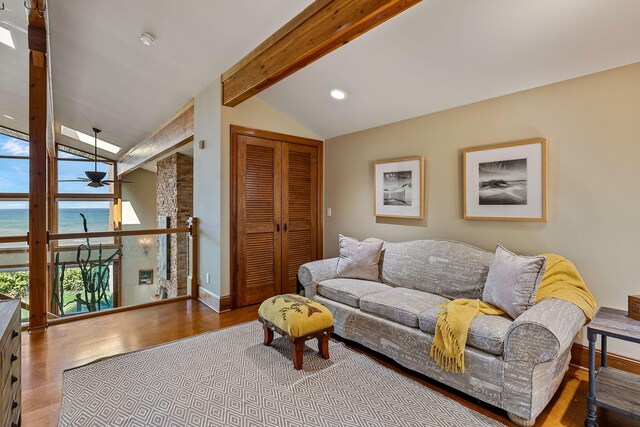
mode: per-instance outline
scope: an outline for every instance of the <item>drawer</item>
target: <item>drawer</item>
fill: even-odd
[[[20,358],[20,347],[19,342],[15,343],[11,343],[3,348],[0,357],[0,368],[2,375],[0,375],[0,384],[9,376],[11,372],[20,367],[21,363]]]

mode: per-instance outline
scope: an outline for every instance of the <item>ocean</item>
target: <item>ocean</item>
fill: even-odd
[[[70,208],[59,210],[59,233],[84,232],[82,220],[80,213],[83,213],[87,219],[88,228],[90,232],[99,231],[109,231],[109,209],[91,209]],[[0,209],[0,236],[10,236],[23,235],[28,232],[28,209]]]

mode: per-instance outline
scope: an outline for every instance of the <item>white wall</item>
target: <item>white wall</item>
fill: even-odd
[[[199,220],[199,284],[215,294],[220,296],[221,270],[222,245],[221,204],[221,194],[223,186],[220,131],[221,121],[221,80],[220,77],[194,98],[194,168],[193,173],[194,179],[193,192],[194,214]],[[201,139],[205,141],[204,149],[198,148],[198,143]],[[208,272],[210,276],[210,282],[206,283],[205,277]]]
[[[554,252],[565,256],[574,262],[600,305],[627,309],[627,295],[640,293],[640,279],[637,266],[640,253],[638,248],[640,200],[640,63],[609,71],[538,88],[331,139],[325,142],[325,182],[326,206],[332,208],[332,217],[325,219],[325,256],[336,256],[338,233],[364,238],[373,236],[392,241],[426,238],[439,238],[461,240],[492,251],[498,242],[521,254]],[[463,220],[462,151],[467,148],[537,137],[547,138],[549,147],[549,221],[545,223]],[[426,220],[376,219],[373,215],[373,164],[375,160],[401,157],[420,154],[425,157]],[[623,345],[613,339],[609,345],[612,351],[639,358],[638,346]]]
[[[151,297],[157,293],[157,263],[156,240],[155,236],[147,236],[150,242],[148,254],[145,254],[140,243],[141,236],[123,237],[122,278],[122,306],[151,302]],[[156,174],[143,169],[137,169],[123,176],[123,180],[134,182],[130,184],[122,184],[122,200],[130,202],[140,221],[140,225],[123,225],[122,230],[149,229],[156,229]],[[139,271],[148,269],[154,270],[154,285],[139,285]]]
[[[194,200],[194,215],[200,219],[200,231],[199,284],[218,296],[225,296],[230,294],[230,124],[316,139],[321,139],[314,133],[258,98],[254,97],[233,108],[221,107],[220,79],[219,79],[195,97]],[[199,149],[197,143],[201,140],[205,140],[205,149]],[[205,281],[207,272],[210,274],[210,284]]]

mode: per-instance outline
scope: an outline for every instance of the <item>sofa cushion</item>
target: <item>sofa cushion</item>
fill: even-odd
[[[318,284],[318,293],[323,296],[332,300],[358,308],[361,298],[367,295],[392,289],[387,285],[377,282],[355,279],[340,279],[334,279],[326,280]]]
[[[404,288],[392,288],[385,291],[372,294],[362,297],[360,301],[360,309],[365,312],[408,326],[417,328],[419,325],[418,315],[427,309],[432,308],[449,300],[440,296],[416,290]]]
[[[368,280],[373,281],[379,281],[380,276],[379,263],[383,245],[383,241],[379,240],[366,240],[361,242],[354,238],[344,236],[340,233],[339,238],[339,247],[340,255],[337,266],[336,277]]]
[[[419,240],[399,243],[385,243],[385,251],[382,272],[382,282],[394,287],[402,287],[420,290],[452,299],[463,298],[481,298],[490,264],[494,256],[493,253],[460,242],[437,240]]]
[[[501,309],[515,319],[535,304],[537,291],[546,269],[546,256],[519,256],[507,250],[499,244],[496,249],[495,256],[491,264],[482,298],[483,301],[491,304]]]
[[[491,315],[478,315],[473,320],[469,328],[466,345],[488,353],[499,356],[503,355],[504,349],[504,342],[508,330],[513,321],[507,317]],[[435,334],[437,319],[438,316],[443,309],[439,307],[434,307],[424,311],[419,317],[419,326],[422,331],[432,334]]]

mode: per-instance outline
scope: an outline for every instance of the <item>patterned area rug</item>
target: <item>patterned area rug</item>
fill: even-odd
[[[416,382],[380,365],[365,355],[354,352],[341,343],[332,341],[330,345],[331,360],[324,360],[317,353],[317,340],[309,341],[305,351],[303,371],[296,371],[292,366],[289,342],[277,337],[271,347],[262,346],[262,325],[256,321],[188,338],[148,349],[103,359],[65,372],[60,426],[97,427],[136,426],[269,426],[317,426],[326,427],[358,426],[377,427],[406,426],[470,426],[477,427],[502,425]]]

